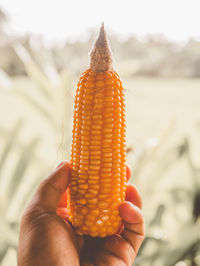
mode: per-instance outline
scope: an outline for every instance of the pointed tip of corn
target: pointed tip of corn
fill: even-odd
[[[102,23],[100,30],[99,35],[96,41],[96,46],[105,46],[107,42],[107,37],[105,32],[104,23]]]
[[[102,25],[100,29],[99,35],[94,45],[90,54],[90,67],[93,71],[100,72],[104,72],[112,69],[112,61],[113,63],[112,57],[112,53],[110,48],[109,45],[105,30],[104,25],[104,23],[102,23]]]

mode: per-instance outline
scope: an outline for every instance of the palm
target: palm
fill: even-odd
[[[99,237],[94,238],[89,236],[80,236],[76,235],[72,227],[69,222],[65,221],[59,217],[53,216],[50,221],[48,217],[48,224],[51,223],[53,228],[56,229],[49,232],[47,232],[51,234],[51,240],[49,244],[55,247],[54,252],[59,252],[60,258],[64,258],[69,259],[67,255],[68,253],[73,254],[72,256],[80,261],[81,265],[102,265],[102,259],[104,259],[104,265],[111,265],[109,260],[111,260],[116,263],[114,265],[120,265],[121,259],[114,254],[109,251],[109,240],[113,237],[101,238],[97,238]],[[55,246],[55,238],[56,242],[60,244]],[[62,247],[67,247],[67,249],[63,249]],[[63,252],[63,254],[60,253]]]
[[[48,254],[52,254],[56,257],[57,263],[59,259],[60,266],[64,262],[66,263],[62,265],[76,265],[75,261],[80,261],[81,266],[92,265],[106,265],[123,265],[122,259],[115,254],[115,251],[110,252],[109,247],[109,241],[114,237],[116,238],[121,236],[115,236],[102,239],[103,238],[93,238],[89,236],[77,236],[74,231],[71,225],[56,215],[52,214],[47,214],[37,218],[37,223],[40,224],[40,227],[36,226],[34,227],[35,229],[34,235],[38,237],[38,242],[37,247],[44,253],[44,246]],[[48,256],[45,260],[49,259],[48,265],[51,265],[52,257]],[[42,230],[43,234],[41,235]],[[123,250],[120,251],[123,253]],[[43,229],[41,230],[41,226]]]
[[[81,250],[80,261],[82,266],[95,265],[124,265],[124,264],[121,258],[116,256],[115,252],[110,252],[109,249],[106,249],[106,245],[109,241],[109,237],[103,239],[101,238],[95,238],[84,236],[86,237],[82,237],[84,244]]]

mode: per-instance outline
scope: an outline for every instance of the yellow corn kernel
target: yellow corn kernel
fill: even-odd
[[[75,229],[77,234],[82,235],[87,234],[93,237],[103,237],[117,233],[122,223],[118,208],[121,202],[125,201],[126,181],[126,157],[125,134],[126,130],[125,121],[125,103],[124,90],[118,75],[112,68],[111,64],[112,62],[108,48],[107,41],[103,27],[102,27],[97,44],[91,54],[90,68],[83,73],[79,81],[75,98],[72,145],[71,156],[71,164],[72,168],[71,183],[68,194],[68,202],[67,206],[69,215],[69,219]],[[103,53],[104,62],[97,60],[102,60],[101,56],[95,57],[99,53]],[[101,50],[98,50],[100,46]]]

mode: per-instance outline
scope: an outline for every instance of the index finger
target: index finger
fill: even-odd
[[[60,200],[61,195],[63,194],[67,187],[69,183],[70,175],[70,167],[69,162],[65,161],[49,175],[46,179],[41,182],[38,188],[33,197],[30,205],[33,207],[39,206],[49,211],[56,211],[57,208]]]

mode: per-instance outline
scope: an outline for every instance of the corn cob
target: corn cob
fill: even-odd
[[[118,232],[122,224],[121,218],[118,210],[119,204],[125,200],[126,182],[126,165],[125,136],[126,132],[125,119],[125,100],[124,91],[119,75],[112,69],[112,58],[111,53],[104,29],[102,24],[99,36],[94,46],[90,55],[90,67],[81,76],[77,87],[75,99],[71,158],[72,174],[71,181],[68,193],[68,201],[67,206],[70,220],[75,229],[77,234],[103,237],[114,234]]]

